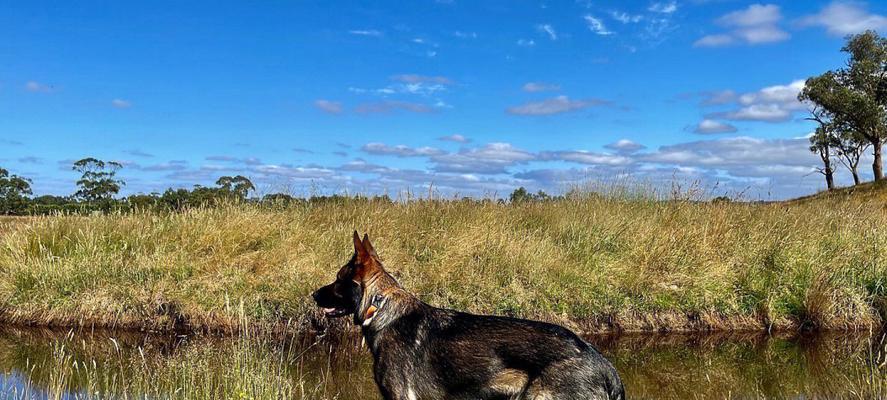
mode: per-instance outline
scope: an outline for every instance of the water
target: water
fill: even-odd
[[[357,340],[334,340],[330,338],[231,338],[151,335],[108,331],[71,333],[40,330],[0,329],[0,386],[4,398],[113,398],[134,397],[165,398],[236,398],[377,399],[370,357]],[[878,398],[885,393],[887,376],[877,365],[882,356],[883,335],[832,333],[828,334],[793,336],[770,336],[758,334],[650,335],[595,336],[587,338],[614,363],[623,379],[629,399],[658,399],[789,398],[793,399]]]

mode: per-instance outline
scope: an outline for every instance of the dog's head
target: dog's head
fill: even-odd
[[[366,319],[370,318],[373,311],[373,299],[381,290],[390,285],[393,280],[383,269],[382,264],[367,235],[361,240],[356,230],[353,235],[354,253],[350,260],[338,271],[336,278],[331,284],[322,287],[314,292],[312,296],[319,307],[323,309],[326,316],[333,318],[353,314],[356,323],[360,324]]]

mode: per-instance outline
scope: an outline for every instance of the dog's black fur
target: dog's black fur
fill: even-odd
[[[354,238],[355,253],[351,260],[341,268],[334,282],[317,290],[312,296],[330,318],[353,314],[354,322],[362,327],[363,335],[374,358],[374,377],[383,398],[392,400],[461,399],[526,399],[551,400],[570,399],[621,400],[625,398],[623,386],[616,370],[596,349],[567,329],[554,324],[504,317],[474,315],[430,306],[406,291],[385,271],[367,236],[361,240],[355,231]]]

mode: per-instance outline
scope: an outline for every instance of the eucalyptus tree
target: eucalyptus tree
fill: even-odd
[[[861,34],[849,36],[842,51],[850,55],[845,67],[810,78],[806,81],[805,87],[798,96],[799,100],[810,102],[822,110],[836,127],[841,127],[835,132],[851,132],[868,143],[873,149],[873,161],[872,168],[875,180],[883,180],[882,148],[887,139],[887,39],[881,37],[873,30]]]
[[[121,186],[125,185],[124,181],[116,178],[116,174],[124,165],[114,161],[104,161],[93,158],[85,158],[74,162],[72,169],[82,174],[81,178],[76,182],[79,189],[73,196],[87,202],[93,202],[101,200],[109,200],[115,195],[119,193]]]
[[[32,193],[30,180],[26,178],[11,174],[6,169],[0,168],[0,214],[21,214],[28,208],[28,198]]]

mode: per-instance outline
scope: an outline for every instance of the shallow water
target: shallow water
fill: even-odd
[[[4,398],[239,398],[378,399],[372,377],[370,357],[357,341],[308,338],[221,338],[166,335],[162,336],[117,332],[63,332],[5,329],[0,331],[0,386]],[[586,338],[613,362],[623,379],[629,399],[818,398],[879,398],[886,394],[885,373],[875,365],[882,359],[883,335],[833,333],[790,337],[755,334],[651,335],[594,336]]]

